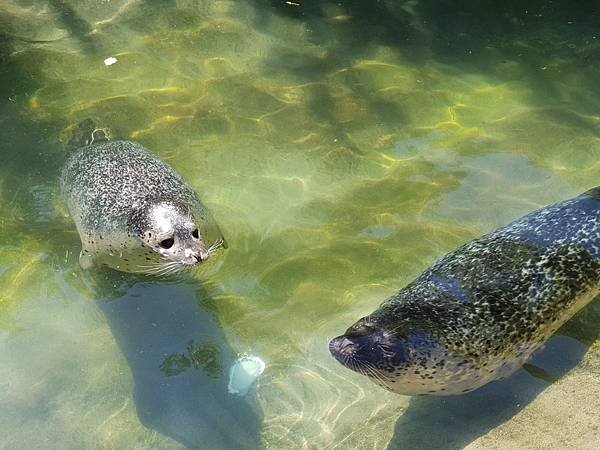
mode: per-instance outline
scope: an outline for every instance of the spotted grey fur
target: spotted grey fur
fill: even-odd
[[[574,198],[533,212],[507,226],[471,242],[448,254],[406,287],[381,304],[377,310],[358,321],[342,335],[332,340],[329,347],[333,356],[345,366],[372,379],[389,390],[406,395],[450,395],[471,391],[491,381],[505,377],[517,370],[555,331],[600,293],[600,186]]]
[[[68,160],[63,170],[61,184],[71,214],[75,222],[82,241],[80,260],[82,267],[87,268],[93,265],[105,265],[121,271],[145,273],[161,275],[192,266],[211,255],[224,242],[219,229],[208,210],[202,203],[197,195],[180,176],[168,165],[154,156],[140,144],[130,141],[104,141],[79,148]],[[156,240],[161,231],[169,234],[175,241],[172,254],[158,247]],[[160,213],[160,220],[167,223],[169,230],[157,230],[156,213]]]

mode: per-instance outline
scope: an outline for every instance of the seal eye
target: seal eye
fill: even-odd
[[[164,240],[159,243],[160,247],[167,249],[171,248],[172,247],[174,243],[174,239],[173,238],[169,238]]]
[[[193,230],[192,235],[194,238],[198,239],[199,237],[199,232],[197,228]]]

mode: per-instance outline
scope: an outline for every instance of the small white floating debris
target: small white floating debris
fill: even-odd
[[[266,366],[263,360],[256,356],[252,355],[247,355],[237,359],[230,369],[228,389],[229,393],[243,396],[246,395],[249,389],[263,372]]]
[[[114,64],[118,61],[116,57],[109,57],[104,60],[104,64],[107,66],[113,65]]]

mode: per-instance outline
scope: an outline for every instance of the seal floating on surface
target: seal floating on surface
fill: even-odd
[[[207,208],[202,203],[198,196],[171,167],[154,156],[140,144],[130,141],[108,141],[103,130],[93,130],[91,144],[78,149],[69,159],[62,172],[61,185],[71,214],[76,224],[83,245],[79,260],[83,269],[96,265],[104,265],[121,271],[143,273],[154,275],[164,275],[195,266],[210,257],[221,246],[226,247],[222,234]]]
[[[557,329],[600,293],[600,186],[580,196],[533,212],[507,226],[471,242],[448,254],[406,287],[382,303],[376,311],[356,322],[344,334],[332,340],[329,345],[331,354],[345,366],[372,379],[389,390],[406,395],[452,395],[471,391],[491,381],[505,377],[517,370]]]

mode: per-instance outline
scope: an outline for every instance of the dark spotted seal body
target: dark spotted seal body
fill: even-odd
[[[223,238],[210,213],[187,183],[168,165],[154,156],[140,144],[130,141],[103,141],[79,148],[68,160],[63,170],[61,184],[71,214],[75,222],[82,241],[80,260],[82,267],[87,268],[93,265],[105,265],[121,271],[163,275],[194,266],[205,260],[223,244]]]
[[[337,360],[350,369],[370,377],[386,388],[397,393],[409,395],[431,394],[448,395],[471,391],[491,381],[510,375],[564,323],[600,293],[600,186],[574,198],[533,212],[507,226],[471,242],[444,257],[414,281],[384,302],[371,314],[359,320],[342,335],[330,341],[330,351]]]

